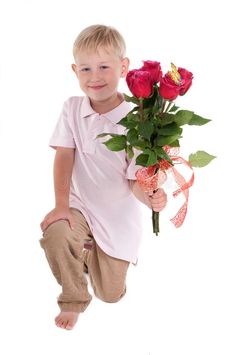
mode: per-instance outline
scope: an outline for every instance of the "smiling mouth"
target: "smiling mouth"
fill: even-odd
[[[98,90],[106,86],[107,85],[97,85],[93,86],[89,86],[90,89]]]

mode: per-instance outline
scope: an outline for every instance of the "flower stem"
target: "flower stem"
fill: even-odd
[[[139,98],[139,109],[142,122],[144,120],[143,105],[143,98]]]
[[[165,100],[163,100],[163,101],[160,113],[159,112],[159,116],[161,119],[165,111],[165,106],[167,101]]]
[[[153,229],[153,233],[157,234],[155,235],[157,236],[160,231],[159,224],[159,212],[157,212],[153,210],[152,211],[152,217]],[[155,170],[154,174],[156,174],[158,170],[158,166],[157,164]],[[154,193],[157,192],[158,188],[153,191]]]
[[[172,102],[171,100],[168,104],[167,108],[166,106],[165,112],[168,112],[169,109],[172,104]]]
[[[155,212],[157,211],[152,210],[152,217],[153,229],[153,233],[157,234],[155,235],[158,236],[159,231],[160,233],[159,224],[159,212]]]

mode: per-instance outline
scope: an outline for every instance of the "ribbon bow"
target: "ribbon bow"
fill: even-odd
[[[160,160],[157,164],[144,168],[139,169],[135,174],[138,182],[143,191],[147,192],[151,192],[157,190],[167,179],[167,172],[171,172],[179,188],[173,192],[173,196],[176,197],[182,192],[185,198],[185,202],[176,214],[171,220],[171,221],[178,229],[183,223],[187,213],[189,193],[189,188],[193,185],[194,179],[194,175],[192,167],[186,160],[179,156],[179,148],[175,147],[165,146],[163,148],[169,156],[172,161],[177,163],[181,163],[189,167],[192,171],[192,175],[188,183],[184,178],[171,163],[164,159]]]

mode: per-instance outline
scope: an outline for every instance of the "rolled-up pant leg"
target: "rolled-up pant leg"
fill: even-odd
[[[67,220],[60,220],[53,223],[47,227],[43,234],[43,238],[40,240],[40,244],[44,251],[50,267],[57,281],[62,287],[62,292],[58,298],[58,305],[62,311],[69,311],[82,312],[86,309],[92,298],[88,291],[87,285],[87,281],[84,275],[83,270],[84,261],[83,260],[83,252],[84,244],[87,239],[91,238],[91,232],[87,223],[82,213],[78,210],[74,208],[70,208],[71,212],[74,216],[75,224],[74,230],[71,229]]]

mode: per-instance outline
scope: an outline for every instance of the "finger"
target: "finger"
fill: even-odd
[[[150,197],[153,196],[154,192],[153,194],[153,191],[149,191],[145,193],[148,194],[146,195]]]
[[[152,198],[153,203],[156,204],[161,204],[166,202],[167,201],[167,197],[168,196],[164,195],[159,197],[157,196]]]
[[[159,203],[161,204],[156,204],[152,206],[153,210],[157,211],[161,211],[166,207],[166,203]]]
[[[165,201],[160,201],[152,203],[152,206],[153,210],[157,211],[161,211],[165,208],[167,204],[167,200],[163,200]]]
[[[152,199],[152,205],[155,206],[166,205],[167,203],[167,197],[162,197],[164,198]]]

